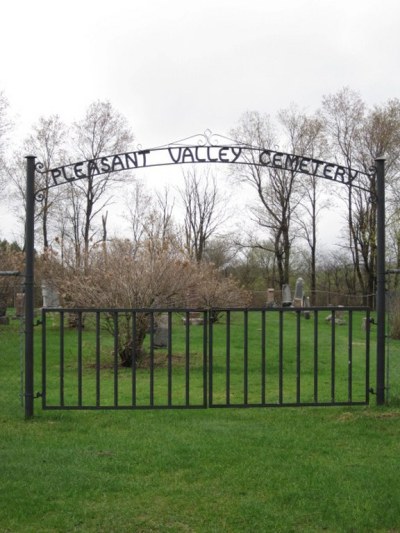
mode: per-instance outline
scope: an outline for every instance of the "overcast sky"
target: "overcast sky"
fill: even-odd
[[[215,133],[227,134],[247,109],[273,114],[293,103],[311,112],[319,107],[323,95],[334,93],[345,86],[357,91],[368,104],[381,104],[391,97],[400,97],[400,2],[396,0],[148,0],[57,0],[6,0],[1,2],[0,63],[0,88],[7,96],[21,136],[40,116],[58,113],[65,122],[81,118],[89,104],[98,99],[108,99],[130,122],[138,143],[149,148],[210,129]]]
[[[67,121],[80,117],[91,101],[108,98],[116,108],[128,118],[141,145],[154,146],[209,129],[226,134],[245,110],[256,110],[273,114],[293,102],[312,111],[320,104],[322,96],[348,86],[358,91],[369,104],[381,103],[390,97],[400,96],[400,2],[396,0],[162,0],[67,0],[7,0],[1,3],[0,62],[0,84],[21,122],[29,125],[43,115],[57,113]]]

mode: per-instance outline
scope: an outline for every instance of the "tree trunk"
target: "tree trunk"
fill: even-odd
[[[148,317],[143,314],[138,314],[136,317],[136,321],[134,325],[135,333],[134,339],[132,336],[132,331],[133,327],[131,324],[131,315],[126,315],[125,330],[125,335],[121,332],[126,339],[119,347],[119,355],[122,367],[132,367],[133,363],[139,367],[144,365],[145,357],[146,355],[143,346],[144,341],[149,324]]]

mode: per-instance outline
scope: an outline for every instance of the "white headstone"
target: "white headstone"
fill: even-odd
[[[43,280],[42,283],[42,289],[43,307],[48,308],[55,307],[59,307],[60,305],[59,295],[57,291],[45,280]]]
[[[275,293],[274,288],[269,288],[267,291],[267,307],[273,307],[275,303]]]

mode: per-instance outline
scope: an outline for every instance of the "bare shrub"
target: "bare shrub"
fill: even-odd
[[[393,294],[395,295],[391,295],[389,303],[389,311],[388,316],[390,338],[394,339],[400,339],[400,299],[398,294]]]
[[[146,242],[138,246],[127,240],[112,240],[106,248],[102,247],[91,253],[89,262],[85,272],[72,267],[62,267],[55,257],[49,257],[43,263],[46,277],[59,292],[65,307],[82,307],[140,309],[167,307],[173,308],[184,307],[197,307],[208,308],[222,306],[246,306],[249,301],[248,293],[242,289],[233,278],[222,277],[212,265],[188,260],[177,249],[166,242]],[[137,313],[136,340],[134,344],[132,336],[132,313],[121,314],[119,355],[123,366],[130,366],[134,356],[137,362],[144,358],[143,344],[149,325],[146,313]],[[113,322],[111,318],[107,323],[109,330],[113,331]]]

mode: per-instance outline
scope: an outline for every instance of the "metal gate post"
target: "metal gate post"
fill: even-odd
[[[383,405],[385,402],[385,340],[385,276],[385,175],[385,157],[382,156],[375,159],[376,165],[377,189],[377,292],[376,308],[377,316],[377,383],[376,387],[377,405]]]
[[[33,333],[34,311],[34,226],[35,188],[34,184],[35,178],[35,156],[27,156],[26,195],[25,247],[25,281],[24,285],[25,291],[25,399],[25,419],[32,418],[34,411],[33,405],[34,397],[34,374],[33,370],[34,360],[34,342]]]

